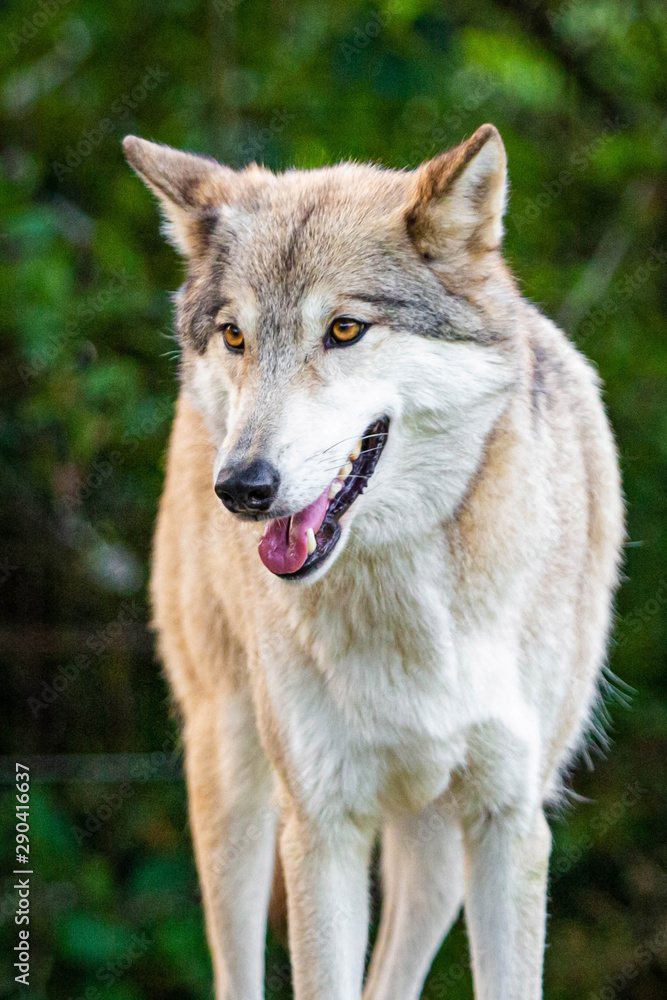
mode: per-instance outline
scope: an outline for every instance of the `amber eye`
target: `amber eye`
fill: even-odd
[[[335,319],[329,328],[327,336],[328,346],[345,346],[354,342],[359,339],[366,331],[369,325],[350,317],[343,316]]]
[[[221,330],[227,347],[232,351],[240,353],[244,351],[244,339],[243,335],[237,326],[228,322],[222,326]]]

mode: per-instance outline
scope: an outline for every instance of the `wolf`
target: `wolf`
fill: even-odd
[[[155,539],[151,590],[159,650],[182,717],[190,816],[218,1000],[259,1000],[263,996],[264,948],[276,850],[284,881],[294,992],[297,1000],[369,1000],[415,1000],[443,938],[464,906],[477,1000],[536,1000],[541,996],[550,833],[544,807],[563,795],[563,775],[594,725],[625,526],[617,457],[595,371],[557,327],[521,296],[500,251],[508,186],[505,148],[496,127],[486,124],[466,141],[410,171],[353,163],[276,174],[256,164],[237,171],[209,159],[129,136],[123,142],[128,161],[161,203],[167,235],[186,260],[186,279],[175,297],[181,382]],[[364,983],[369,915],[369,858],[380,839],[383,907],[378,936]]]

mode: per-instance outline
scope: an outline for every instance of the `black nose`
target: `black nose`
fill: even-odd
[[[256,460],[246,466],[231,466],[222,469],[218,476],[215,487],[215,492],[228,510],[237,513],[268,510],[278,490],[279,482],[279,474],[269,462],[262,460]]]

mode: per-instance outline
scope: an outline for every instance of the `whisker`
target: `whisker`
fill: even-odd
[[[359,438],[355,435],[351,435],[342,439],[341,439],[315,455],[311,456],[312,459],[319,457],[326,454],[347,441],[352,441],[363,440],[373,435],[365,435],[361,438]],[[304,439],[305,435],[301,435],[284,446],[284,448],[289,448],[295,446]],[[379,432],[377,436],[382,436],[387,432]]]
[[[370,446],[372,447],[363,448],[361,449],[357,458],[361,457],[361,455],[372,453],[376,450],[376,446]],[[322,458],[326,452],[320,452],[315,455],[311,456],[311,460],[313,459]],[[358,459],[354,459],[355,461]]]
[[[321,471],[333,472],[338,470],[341,466],[332,466],[324,469]],[[364,454],[369,454],[374,452],[374,449],[367,449],[364,451],[360,452],[360,456]]]
[[[388,436],[388,431],[378,431],[365,434],[358,438],[355,434],[340,440],[322,451],[319,455],[323,455],[342,444],[346,441],[351,440],[359,440],[363,441],[372,438],[377,437],[379,438]]]
[[[351,441],[358,440],[354,435],[351,435],[338,441],[328,447],[318,454],[323,455],[347,441]]]

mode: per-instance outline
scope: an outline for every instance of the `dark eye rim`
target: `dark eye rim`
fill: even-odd
[[[222,336],[225,346],[231,353],[242,354],[245,348],[245,338],[240,328],[235,323],[227,322],[218,327],[218,331]],[[241,344],[234,346],[229,343],[225,335],[225,332],[231,329],[235,330],[242,338]]]
[[[359,342],[372,324],[368,322],[361,321],[355,317],[348,315],[341,315],[335,317],[331,322],[325,335],[324,342],[325,349],[337,349],[349,347]],[[361,331],[352,339],[347,341],[343,341],[336,339],[333,333],[333,328],[335,324],[342,321],[348,321],[359,325]]]

